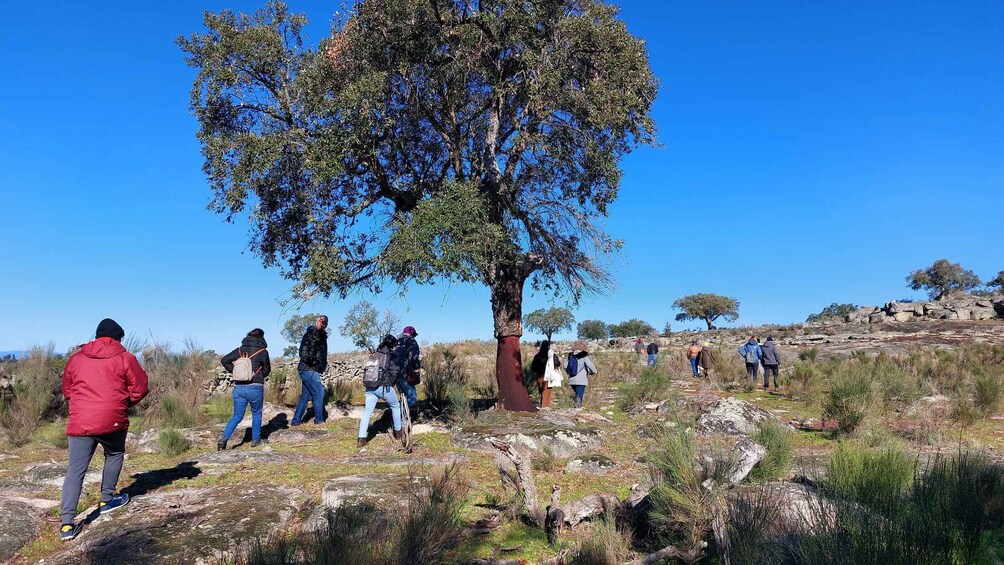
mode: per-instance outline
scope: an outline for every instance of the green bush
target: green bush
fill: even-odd
[[[622,383],[619,388],[619,396],[618,405],[623,410],[628,410],[636,406],[652,402],[659,402],[670,398],[672,393],[670,376],[665,369],[657,367],[646,367],[634,383]]]
[[[766,453],[764,457],[750,472],[749,479],[755,482],[768,482],[782,477],[788,473],[791,467],[793,458],[793,449],[791,443],[791,433],[786,425],[771,418],[761,422],[751,436],[752,440],[766,448]]]
[[[872,380],[868,371],[863,369],[860,364],[854,364],[846,367],[831,378],[830,388],[824,397],[823,418],[837,421],[839,431],[845,434],[850,434],[863,422],[872,406],[873,400]]]
[[[66,432],[66,422],[62,420],[58,420],[54,422],[47,424],[37,429],[34,434],[33,439],[52,446],[59,449],[67,449],[68,443]]]
[[[798,356],[799,360],[804,362],[813,363],[815,362],[821,350],[817,347],[813,347],[806,350],[798,352]]]
[[[189,428],[195,425],[197,420],[193,412],[179,399],[175,396],[171,395],[163,396],[160,402],[161,418],[161,422],[172,428]]]
[[[916,469],[916,461],[907,457],[903,452],[893,449],[865,449],[849,443],[841,442],[832,454],[828,465],[825,489],[837,497],[849,499],[856,503],[868,506],[884,504],[893,504],[911,486]],[[888,510],[882,507],[877,510]]]
[[[984,417],[992,415],[999,409],[1004,399],[1004,378],[999,374],[995,374],[988,372],[983,372],[976,376],[973,383],[973,402],[976,408]]]
[[[465,364],[456,351],[448,347],[435,347],[423,360],[423,381],[425,389],[426,398],[438,406],[444,406],[449,399],[451,386],[466,387],[469,377]]]
[[[472,404],[464,386],[454,383],[449,386],[449,403],[448,412],[451,418],[458,420],[465,420],[472,415]]]
[[[182,454],[190,448],[190,444],[183,434],[177,430],[172,428],[168,428],[160,432],[158,436],[158,442],[161,453],[169,457],[173,457]]]

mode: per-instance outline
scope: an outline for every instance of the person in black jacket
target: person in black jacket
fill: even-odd
[[[413,326],[406,326],[400,336],[395,349],[396,363],[396,369],[398,373],[398,389],[404,392],[409,406],[409,411],[413,420],[418,417],[417,404],[417,394],[416,385],[420,383],[420,347],[416,340],[417,332]]]
[[[308,328],[301,340],[299,351],[299,357],[298,372],[302,382],[301,392],[290,426],[300,425],[306,410],[308,400],[312,402],[314,413],[314,424],[321,424],[325,421],[324,412],[324,402],[325,390],[320,377],[327,368],[327,334],[328,316],[320,315],[316,320],[314,325]]]
[[[770,376],[773,375],[774,389],[780,391],[780,386],[778,380],[781,362],[781,355],[772,336],[768,336],[765,343],[761,346],[762,352],[761,363],[764,369],[764,382],[763,386],[764,390],[768,390]]]
[[[241,346],[221,358],[222,366],[232,375],[235,362],[242,357],[249,357],[251,364],[252,377],[249,383],[234,383],[232,394],[234,408],[233,413],[217,443],[218,450],[224,450],[229,439],[243,418],[249,404],[251,408],[252,420],[252,448],[261,444],[261,426],[264,397],[264,383],[271,370],[270,361],[263,330],[256,327],[243,338]]]

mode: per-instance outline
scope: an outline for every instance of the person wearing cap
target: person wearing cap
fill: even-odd
[[[413,420],[418,416],[417,407],[417,392],[416,385],[420,383],[420,348],[416,340],[417,332],[415,328],[409,325],[404,328],[395,348],[396,361],[400,371],[398,382],[398,389],[404,392]]]
[[[308,401],[312,402],[314,413],[314,424],[323,424],[325,420],[324,402],[325,390],[321,377],[327,367],[327,333],[328,317],[324,315],[319,315],[312,326],[308,328],[301,340],[299,351],[299,363],[297,369],[302,382],[301,393],[290,424],[292,426],[300,425],[305,414]]]
[[[781,358],[780,353],[772,336],[768,336],[765,342],[761,347],[762,355],[761,360],[764,370],[764,379],[763,390],[768,390],[771,375],[773,375],[774,387],[775,390],[781,390],[778,381],[781,362]]]
[[[699,376],[698,367],[698,357],[702,349],[697,340],[695,338],[691,343],[686,352],[686,355],[691,365],[692,371],[692,375],[695,379]]]
[[[79,347],[66,363],[62,380],[62,391],[69,404],[69,416],[66,430],[68,446],[68,469],[62,485],[60,512],[61,519],[59,534],[63,541],[73,540],[84,526],[74,522],[85,475],[98,444],[103,448],[104,462],[98,511],[103,514],[119,509],[129,503],[129,495],[125,493],[114,494],[123,463],[127,431],[129,426],[128,408],[137,404],[148,394],[148,377],[136,358],[121,345],[125,332],[114,320],[106,318],[99,323],[94,340]]]

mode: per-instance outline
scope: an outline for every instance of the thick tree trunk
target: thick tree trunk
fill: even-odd
[[[523,286],[527,276],[516,267],[506,266],[496,268],[493,278],[490,282],[491,298],[495,327],[495,335],[498,341],[496,363],[496,369],[499,392],[499,404],[502,409],[516,411],[536,412],[537,408],[531,400],[522,380],[523,369],[521,360],[520,339],[522,332],[522,300]]]
[[[707,325],[707,329],[710,330],[715,329],[715,327],[713,323],[713,318],[708,317],[704,317],[706,318],[703,318]]]

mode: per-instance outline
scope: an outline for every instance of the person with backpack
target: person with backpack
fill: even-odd
[[[537,378],[537,384],[541,399],[540,408],[547,408],[551,407],[551,389],[560,387],[562,378],[558,369],[560,365],[560,360],[551,350],[551,345],[549,341],[545,340],[540,343],[538,351],[531,362],[531,371]]]
[[[655,367],[657,364],[658,355],[659,351],[659,346],[654,339],[647,347],[647,367]]]
[[[325,420],[325,412],[324,405],[325,390],[321,377],[327,367],[327,333],[328,317],[324,315],[319,315],[312,326],[308,328],[301,340],[299,351],[298,373],[301,379],[301,393],[290,424],[292,426],[300,425],[306,411],[307,402],[311,401],[313,405],[315,425],[323,424]]]
[[[597,371],[586,350],[578,351],[573,350],[568,356],[565,370],[569,376],[569,385],[573,388],[576,397],[575,402],[575,407],[581,407],[583,404],[584,396],[588,383],[588,376],[595,374]]]
[[[98,512],[102,515],[122,508],[130,501],[128,493],[114,494],[123,463],[127,432],[129,426],[128,409],[137,404],[148,394],[148,377],[136,358],[123,347],[121,342],[125,334],[121,326],[107,317],[97,327],[94,340],[79,347],[66,363],[62,378],[62,392],[69,405],[69,415],[66,428],[68,448],[68,467],[62,484],[59,534],[62,541],[74,540],[84,525],[74,522],[86,472],[98,444],[102,447],[104,456]]]
[[[698,357],[702,349],[697,340],[695,338],[691,343],[686,352],[686,355],[691,365],[693,377],[696,378],[699,376],[698,367]]]
[[[255,328],[243,338],[241,346],[221,358],[221,363],[225,370],[232,375],[232,388],[233,413],[217,443],[217,449],[221,451],[226,449],[226,445],[236,428],[243,419],[249,405],[252,417],[252,436],[251,447],[258,447],[261,443],[261,428],[264,399],[264,384],[271,371],[270,361],[263,329]]]
[[[361,449],[367,444],[368,430],[370,421],[378,400],[383,400],[389,405],[392,415],[393,434],[395,439],[400,439],[402,431],[402,419],[401,408],[395,388],[398,380],[398,372],[395,366],[397,361],[394,354],[395,348],[399,340],[391,334],[384,336],[374,353],[369,358],[364,365],[363,376],[363,383],[365,390],[365,408],[359,424],[357,447]]]
[[[409,411],[414,421],[419,416],[417,408],[417,391],[416,386],[421,383],[420,374],[420,348],[416,340],[417,332],[413,326],[406,326],[399,337],[395,347],[396,365],[398,373],[398,389],[406,395]]]
[[[699,367],[703,368],[705,378],[710,380],[712,377],[713,368],[715,361],[714,354],[709,343],[705,343],[702,347],[697,359]]]
[[[772,336],[768,336],[765,342],[761,347],[762,351],[762,356],[761,360],[764,370],[764,382],[763,387],[765,391],[768,390],[770,376],[773,375],[774,387],[775,391],[780,390],[778,381],[781,362],[781,358],[780,353]]]
[[[746,366],[748,380],[755,386],[757,381],[759,364],[762,357],[762,350],[756,339],[756,336],[751,336],[748,342],[738,349],[739,355],[744,361]]]

